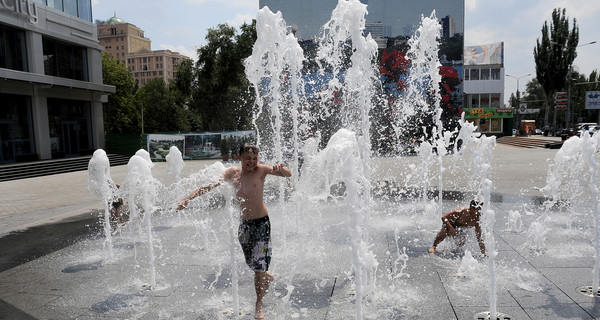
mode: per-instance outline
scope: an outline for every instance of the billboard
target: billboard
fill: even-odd
[[[182,153],[184,160],[216,159],[220,159],[223,153],[225,148],[227,153],[231,153],[236,154],[241,144],[245,142],[255,142],[256,135],[254,131],[250,130],[248,131],[241,131],[218,133],[197,133],[175,134],[149,134],[147,140],[147,149],[153,161],[164,161],[169,152],[171,146],[176,146]]]
[[[488,44],[484,45],[472,46],[464,46],[464,65],[482,65],[503,64],[503,41],[498,43]]]
[[[600,91],[587,91],[586,94],[585,109],[600,109]]]

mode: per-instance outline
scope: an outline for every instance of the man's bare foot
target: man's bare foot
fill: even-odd
[[[275,276],[267,272],[265,272],[265,278],[269,283],[273,281],[275,277],[273,277]]]
[[[431,246],[428,251],[430,253],[435,253],[435,248],[436,250],[435,246]]]
[[[262,303],[261,305],[257,304],[256,306],[255,313],[255,319],[264,319],[264,314],[262,308]]]

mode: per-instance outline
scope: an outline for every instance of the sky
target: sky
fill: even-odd
[[[580,45],[594,41],[599,43],[580,46],[577,50],[578,55],[574,62],[575,69],[587,76],[594,70],[600,71],[600,8],[599,1],[579,0],[465,0],[465,46],[504,42],[504,66],[506,74],[519,78],[519,90],[524,91],[527,82],[535,76],[535,66],[533,51],[537,39],[541,38],[541,28],[546,21],[550,24],[552,9],[565,7],[570,26],[575,18],[579,29]],[[258,10],[259,0],[92,0],[93,19],[107,20],[114,15],[144,30],[147,38],[151,39],[153,50],[169,49],[196,59],[196,49],[206,43],[205,38],[208,29],[223,23],[236,27],[255,18]],[[511,93],[515,93],[517,85],[516,78],[506,77],[505,82],[505,103],[510,97]]]

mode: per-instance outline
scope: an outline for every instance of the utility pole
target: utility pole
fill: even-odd
[[[505,74],[506,77],[510,77],[516,79],[517,81],[516,95],[517,103],[517,110],[521,109],[520,108],[520,98],[519,85],[519,81],[520,79],[531,75],[531,73],[517,77],[507,74]],[[521,126],[520,125],[521,116],[521,112],[519,110],[519,115],[517,118],[517,127]]]

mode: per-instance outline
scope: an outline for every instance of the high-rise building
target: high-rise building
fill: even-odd
[[[138,85],[143,85],[153,78],[163,78],[167,83],[175,78],[177,64],[188,57],[169,50],[151,50],[151,40],[144,36],[144,31],[136,26],[117,17],[115,12],[115,15],[103,23],[98,25],[98,37],[100,45],[104,46],[105,50],[124,63],[133,76]]]
[[[442,27],[442,38],[446,38],[445,39],[453,37],[456,33],[456,24],[454,18],[451,16],[447,16],[441,19]]]
[[[114,87],[102,84],[101,48],[98,44],[96,26],[92,21],[91,0],[1,0],[0,5],[0,102],[0,163],[5,163],[67,157],[90,154],[97,148],[104,148],[103,102],[107,101],[108,94],[116,92]]]

